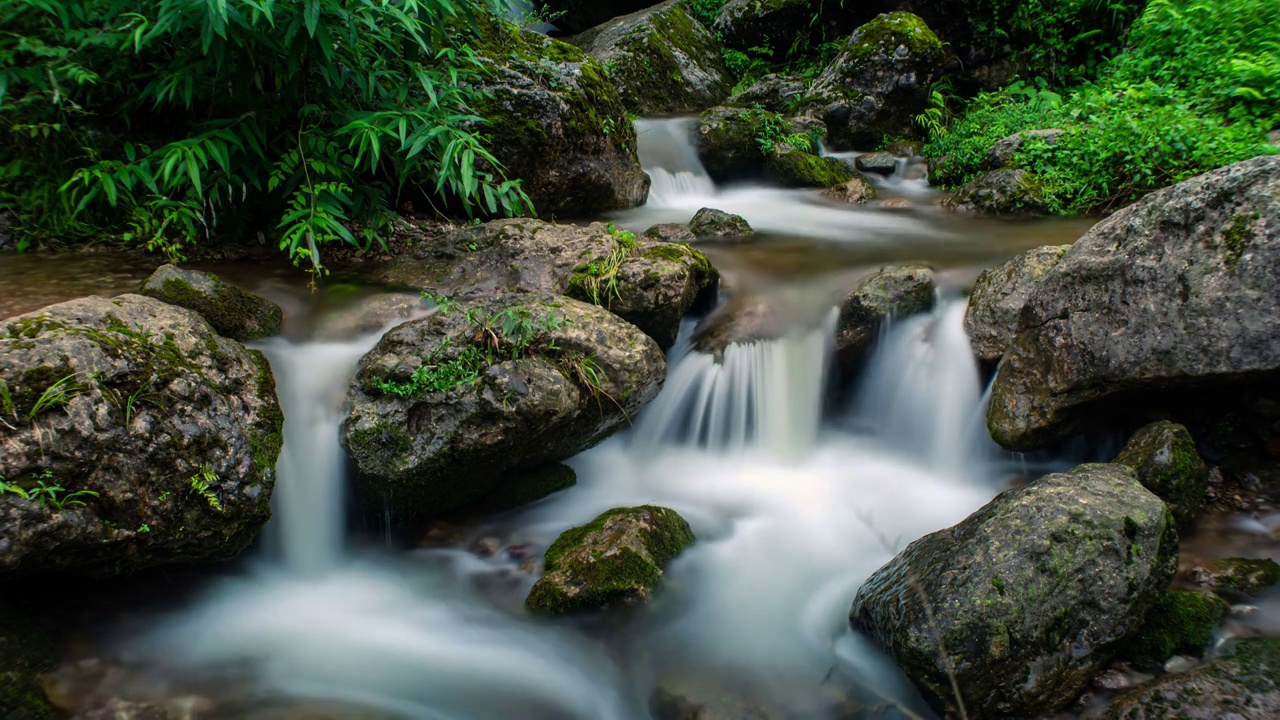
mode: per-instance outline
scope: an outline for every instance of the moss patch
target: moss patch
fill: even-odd
[[[1221,571],[1217,573],[1215,586],[1218,591],[1248,596],[1258,596],[1280,582],[1280,565],[1271,559],[1257,559],[1231,558],[1221,562]]]
[[[1166,593],[1149,612],[1146,620],[1136,635],[1127,640],[1120,649],[1120,657],[1142,666],[1158,665],[1175,654],[1200,655],[1212,640],[1214,631],[1226,616],[1227,604],[1212,593],[1171,591]]]
[[[848,52],[850,59],[856,64],[877,56],[894,57],[898,46],[904,46],[914,55],[938,62],[942,60],[943,44],[922,19],[912,14],[904,12],[893,12],[880,15],[858,28],[850,39]]]
[[[1229,225],[1223,233],[1221,244],[1224,262],[1229,269],[1233,271],[1238,267],[1239,262],[1247,248],[1254,238],[1252,223],[1261,216],[1257,211],[1251,214],[1238,213],[1233,216]]]
[[[787,187],[828,188],[847,182],[855,177],[854,170],[844,162],[836,158],[818,156],[797,150],[792,150],[784,152],[771,154],[765,158],[764,165],[765,176]]]

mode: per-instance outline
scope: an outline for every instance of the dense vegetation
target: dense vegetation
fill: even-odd
[[[1048,209],[1060,213],[1108,210],[1204,171],[1276,150],[1265,138],[1280,118],[1280,0],[1152,0],[1130,30],[1125,51],[1100,66],[1096,79],[1063,89],[1040,77],[1035,83],[1018,82],[998,92],[979,95],[953,120],[948,114],[961,103],[937,91],[933,109],[919,120],[931,133],[926,155],[946,160],[937,165],[939,177],[947,187],[962,184],[984,170],[987,150],[1000,139],[1019,132],[1044,128],[1064,129],[1052,144],[1043,138],[1029,138],[1013,164],[1039,174]]]
[[[18,0],[0,5],[0,209],[17,213],[27,243],[48,239],[70,240],[114,234],[178,256],[185,245],[216,236],[269,238],[297,260],[308,260],[319,269],[319,245],[334,239],[367,246],[405,192],[431,198],[467,213],[516,214],[529,211],[528,199],[485,148],[481,120],[470,109],[477,92],[466,83],[479,69],[471,49],[452,40],[451,28],[474,21],[474,12],[492,12],[487,0],[140,0]]]

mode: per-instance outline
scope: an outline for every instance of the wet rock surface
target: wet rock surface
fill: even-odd
[[[88,296],[0,322],[0,377],[8,398],[0,428],[0,473],[8,489],[0,497],[0,573],[34,574],[61,571],[107,576],[165,563],[217,562],[233,558],[246,548],[269,517],[283,420],[266,357],[218,334],[196,313],[137,294],[109,299]]]
[[[1118,465],[1083,465],[1067,473],[1050,475],[1024,487],[1004,492],[958,525],[920,538],[869,578],[855,597],[849,620],[884,648],[923,692],[950,705],[953,672],[971,718],[1040,716],[1070,704],[1117,652],[1122,641],[1138,628],[1166,589],[1177,566],[1177,536],[1173,520],[1163,502],[1140,485],[1129,468]]]
[[[959,188],[944,199],[943,206],[951,210],[972,212],[984,215],[1001,216],[1034,215],[1043,213],[1045,209],[1040,181],[1036,175],[1020,169],[1002,169],[984,173]]]
[[[1113,461],[1131,467],[1143,485],[1165,501],[1181,529],[1189,529],[1202,506],[1208,489],[1209,469],[1197,451],[1195,443],[1187,429],[1181,425],[1167,421],[1158,421],[1136,431],[1121,452]]]
[[[843,160],[832,157],[825,157],[794,149],[776,150],[765,157],[763,170],[765,178],[783,187],[796,188],[829,188],[852,180],[855,176],[854,170]]]
[[[1280,640],[1251,639],[1239,641],[1227,650],[1224,656],[1189,671],[1167,675],[1118,697],[1101,716],[1103,720],[1164,720],[1168,718],[1184,718],[1188,720],[1267,720],[1280,716]]]
[[[142,285],[139,294],[194,311],[204,317],[219,334],[238,341],[247,342],[278,334],[281,330],[283,314],[280,305],[228,284],[215,274],[181,269],[169,263],[157,269]]]
[[[932,309],[936,302],[936,288],[933,271],[920,265],[885,269],[862,280],[841,304],[835,346],[840,365],[847,367],[855,366],[872,348],[886,320],[902,318]]]
[[[1261,157],[1216,170],[1155,193],[1103,221],[1084,235],[1038,285],[1019,317],[1019,330],[996,375],[987,421],[993,437],[1007,448],[1027,449],[1051,442],[1080,428],[1091,409],[1118,408],[1123,399],[1145,392],[1147,411],[1181,394],[1231,388],[1275,378],[1280,365],[1280,173],[1280,157]],[[1110,414],[1103,421],[1119,420],[1124,412]]]
[[[1214,639],[1214,631],[1227,615],[1228,605],[1215,594],[1205,592],[1171,591],[1165,593],[1148,613],[1140,629],[1122,645],[1119,655],[1121,659],[1141,667],[1162,668],[1165,661],[1176,655],[1200,657]]]
[[[545,554],[545,573],[531,589],[526,603],[533,610],[557,614],[647,601],[661,581],[664,569],[673,558],[694,541],[694,535],[687,522],[676,511],[656,506],[609,509],[590,523],[566,531],[554,541]]]
[[[694,216],[688,226],[690,231],[698,238],[742,238],[750,235],[754,232],[748,222],[740,216],[732,214],[713,208],[702,208]]]
[[[892,174],[896,170],[897,160],[892,154],[885,152],[872,152],[859,155],[855,160],[855,167],[864,172],[871,172],[887,176]]]
[[[864,177],[856,174],[852,179],[824,190],[820,195],[824,198],[838,202],[852,204],[863,204],[876,198],[877,192],[874,186]]]
[[[970,295],[965,320],[965,327],[976,355],[981,361],[990,363],[1000,360],[1018,330],[1019,315],[1038,283],[1065,254],[1070,249],[1069,245],[1036,248],[982,272],[978,277]]]

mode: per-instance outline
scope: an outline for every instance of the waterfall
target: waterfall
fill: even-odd
[[[836,314],[833,310],[820,327],[793,332],[780,339],[728,345],[719,361],[710,355],[692,351],[676,362],[661,394],[645,412],[635,430],[634,445],[649,452],[661,445],[682,445],[729,451],[758,447],[778,457],[797,459],[814,446],[818,433]]]
[[[980,459],[985,449],[980,432],[974,432],[983,419],[979,411],[983,391],[976,361],[963,326],[966,303],[961,300],[942,304],[933,313],[914,316],[892,326],[875,352],[865,377],[853,412],[858,425],[869,428],[890,445],[921,458],[934,467],[945,470],[965,467]]]
[[[642,166],[652,179],[648,205],[654,207],[677,207],[688,203],[688,196],[709,197],[715,194],[715,186],[698,157],[693,139],[698,118],[677,118],[679,119],[637,120],[636,125],[639,158]]]

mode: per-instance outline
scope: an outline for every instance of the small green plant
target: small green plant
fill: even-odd
[[[412,374],[407,382],[397,382],[390,380],[381,381],[376,387],[384,394],[405,397],[410,397],[427,393],[448,392],[462,386],[477,383],[488,364],[487,359],[480,349],[468,346],[463,348],[452,358],[444,358],[450,344],[447,338],[441,348],[425,360]]]
[[[151,532],[151,528],[150,528],[149,524],[143,523],[138,527],[137,532],[145,534]]]
[[[453,313],[457,308],[458,303],[448,296],[436,294],[428,291],[423,291],[420,296],[429,302],[436,308],[436,312],[441,315],[448,315]]]
[[[818,143],[814,136],[801,132],[791,132],[785,118],[781,114],[765,111],[757,107],[754,111],[760,120],[760,129],[756,137],[756,141],[762,155],[771,155],[782,146],[787,146],[802,152],[811,153],[817,149]]]
[[[191,492],[203,498],[210,508],[219,513],[223,512],[223,505],[212,488],[212,484],[217,483],[220,479],[217,473],[207,464],[202,464],[195,474],[186,480]]]
[[[82,498],[100,496],[96,491],[83,490],[67,493],[65,488],[58,484],[47,482],[53,479],[52,470],[46,469],[38,475],[34,487],[25,488],[5,482],[4,476],[0,476],[0,495],[8,494],[17,496],[49,509],[60,511],[68,507],[86,505]]]
[[[71,400],[87,392],[88,388],[77,379],[86,373],[76,372],[61,378],[47,387],[37,399],[28,414],[28,420],[33,420],[45,411],[55,408],[60,407],[65,409]]]
[[[17,422],[19,419],[10,391],[7,384],[4,380],[0,379],[0,424],[12,430],[17,428],[13,423]]]

